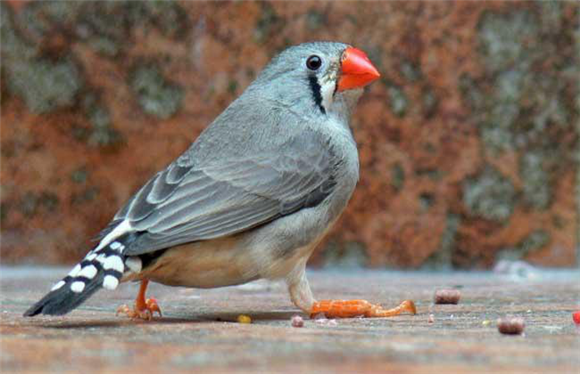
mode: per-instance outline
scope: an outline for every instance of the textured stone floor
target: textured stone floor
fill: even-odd
[[[523,274],[392,272],[364,271],[312,271],[309,277],[317,298],[364,298],[390,306],[409,298],[416,301],[419,313],[386,319],[339,319],[336,325],[307,320],[303,328],[292,328],[288,319],[299,312],[291,305],[283,285],[259,282],[243,286],[209,290],[171,288],[153,284],[149,289],[161,305],[164,316],[151,322],[140,322],[114,317],[117,305],[130,302],[137,290],[137,284],[122,285],[116,292],[100,292],[79,309],[64,317],[22,318],[21,313],[69,269],[58,268],[1,268],[0,372],[5,373],[164,373],[193,372],[214,373],[237,372],[330,373],[379,372],[408,373],[578,373],[580,369],[580,330],[572,322],[572,311],[580,309],[580,273],[576,271],[527,271]],[[524,317],[526,322],[525,334],[521,336],[499,335],[495,322],[498,317],[507,315]],[[435,288],[459,288],[463,297],[458,305],[432,305]],[[235,320],[240,313],[251,316],[253,324],[239,324]],[[433,324],[428,321],[430,313],[434,318]]]

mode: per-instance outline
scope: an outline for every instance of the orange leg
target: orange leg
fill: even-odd
[[[151,320],[155,311],[161,316],[163,316],[155,298],[146,299],[145,295],[149,280],[143,279],[141,282],[140,287],[135,303],[133,310],[129,306],[125,305],[120,306],[117,310],[117,315],[121,313],[124,314],[133,319]]]
[[[328,318],[351,318],[359,316],[370,317],[389,317],[398,315],[404,312],[408,312],[412,314],[416,314],[416,308],[413,301],[409,300],[404,301],[397,307],[390,309],[384,309],[379,305],[372,304],[365,300],[324,300],[313,303],[310,313],[311,318],[320,313],[322,313]]]
[[[288,288],[291,298],[294,304],[312,317],[322,313],[328,318],[351,318],[360,316],[367,317],[386,317],[395,316],[407,312],[412,314],[416,314],[416,308],[414,302],[407,299],[394,309],[384,309],[379,305],[372,304],[365,300],[330,300],[316,301],[313,296],[303,267],[292,277],[287,280]]]

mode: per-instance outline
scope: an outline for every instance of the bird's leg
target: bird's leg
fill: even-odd
[[[351,318],[359,316],[370,317],[386,317],[395,316],[407,312],[412,314],[416,314],[416,308],[413,301],[409,300],[404,301],[397,307],[390,309],[384,309],[379,305],[372,304],[365,300],[328,300],[316,301],[312,295],[308,281],[304,271],[296,281],[288,283],[289,290],[291,298],[294,304],[305,312],[309,314],[311,318],[321,313],[328,318]]]
[[[149,280],[144,278],[141,282],[140,287],[135,303],[133,310],[129,306],[125,305],[120,306],[117,310],[117,315],[120,313],[125,314],[132,319],[136,319],[151,320],[154,313],[157,312],[161,317],[162,314],[160,309],[155,298],[146,299],[145,295]]]
[[[288,288],[292,302],[299,308],[305,312],[309,313],[312,307],[316,302],[314,298],[311,290],[304,270],[302,270],[299,275],[296,279],[288,280]]]
[[[380,305],[372,304],[365,300],[323,300],[314,303],[310,312],[310,316],[312,317],[320,313],[324,314],[328,318],[351,318],[360,316],[367,317],[389,317],[398,315],[404,312],[408,312],[412,314],[416,314],[416,308],[413,301],[409,300],[405,300],[397,307],[389,309],[383,309]]]

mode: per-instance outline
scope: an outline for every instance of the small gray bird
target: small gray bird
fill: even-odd
[[[206,288],[236,285],[262,278],[286,280],[293,303],[308,314],[324,313],[328,316],[345,317],[356,315],[388,316],[412,309],[408,301],[389,311],[362,300],[331,300],[315,302],[305,274],[306,263],[315,247],[336,221],[349,201],[359,177],[358,151],[349,126],[350,115],[365,85],[379,78],[379,73],[362,51],[341,43],[313,42],[288,48],[273,59],[241,96],[229,105],[181,156],[147,182],[122,208],[99,236],[99,242],[67,276],[56,284],[48,294],[24,313],[25,317],[40,314],[63,315],[77,307],[101,287],[112,290],[121,282],[141,280],[141,286],[134,308],[124,307],[119,310],[132,317],[148,319],[160,310],[155,299],[145,299],[145,291],[149,280],[167,285]]]

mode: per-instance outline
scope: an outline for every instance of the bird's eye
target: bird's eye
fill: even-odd
[[[306,64],[307,68],[313,71],[314,71],[318,70],[321,67],[322,63],[322,59],[318,56],[317,55],[313,55],[307,58]]]

